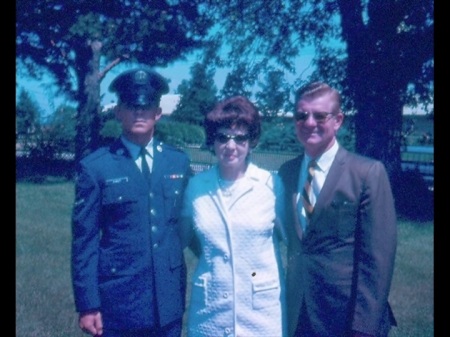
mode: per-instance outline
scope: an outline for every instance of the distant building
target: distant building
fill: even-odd
[[[403,108],[403,115],[425,115],[434,111],[434,105],[429,103],[425,110],[425,108],[424,105],[420,105],[416,107],[412,107],[406,106]]]
[[[180,95],[176,94],[166,94],[168,95],[163,95],[161,98],[161,102],[162,114],[165,115],[171,115],[172,113],[175,109],[180,100]]]
[[[162,96],[160,105],[162,109],[162,114],[165,115],[169,116],[175,109],[180,100],[180,95],[176,94],[168,94]],[[103,106],[102,111],[103,112],[105,112],[112,108],[116,106],[117,102],[113,102]]]

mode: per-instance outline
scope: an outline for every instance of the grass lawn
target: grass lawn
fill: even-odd
[[[70,277],[70,216],[73,198],[73,182],[56,182],[42,184],[16,183],[16,337],[75,337],[88,336],[80,331],[77,324],[77,315],[74,310],[73,298]],[[390,337],[425,337],[434,335],[434,304],[433,300],[434,268],[433,252],[434,244],[434,223],[425,223],[398,222],[399,239],[395,271],[390,299],[399,326],[391,331]],[[187,256],[188,261],[195,261],[191,257]]]

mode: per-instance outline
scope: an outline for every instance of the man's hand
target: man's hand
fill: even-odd
[[[80,313],[79,320],[79,326],[83,331],[92,335],[93,336],[101,336],[103,332],[103,326],[102,319],[100,311],[90,311],[88,312]]]

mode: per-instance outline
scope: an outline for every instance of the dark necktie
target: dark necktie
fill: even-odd
[[[301,194],[303,205],[304,206],[307,219],[309,220],[313,211],[313,206],[311,202],[310,198],[312,187],[312,182],[315,172],[316,162],[315,160],[311,160],[308,165],[308,175],[306,180]]]
[[[141,165],[142,173],[149,186],[150,186],[150,182],[151,174],[150,169],[148,163],[146,159],[146,156],[148,153],[145,147],[142,147],[140,153],[141,161]]]

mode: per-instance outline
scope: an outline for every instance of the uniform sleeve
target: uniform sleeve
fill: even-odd
[[[98,257],[100,234],[99,219],[101,199],[101,192],[98,184],[89,173],[85,166],[80,165],[77,170],[77,176],[75,186],[75,200],[72,213],[72,254],[71,258],[72,280],[76,310],[82,312],[98,308],[101,306],[98,289]]]
[[[191,189],[192,191],[191,181],[189,181],[185,190],[182,203],[180,222],[180,226],[179,229],[182,247],[185,248],[189,245],[192,239],[193,235],[193,219],[192,198],[192,194]]]

